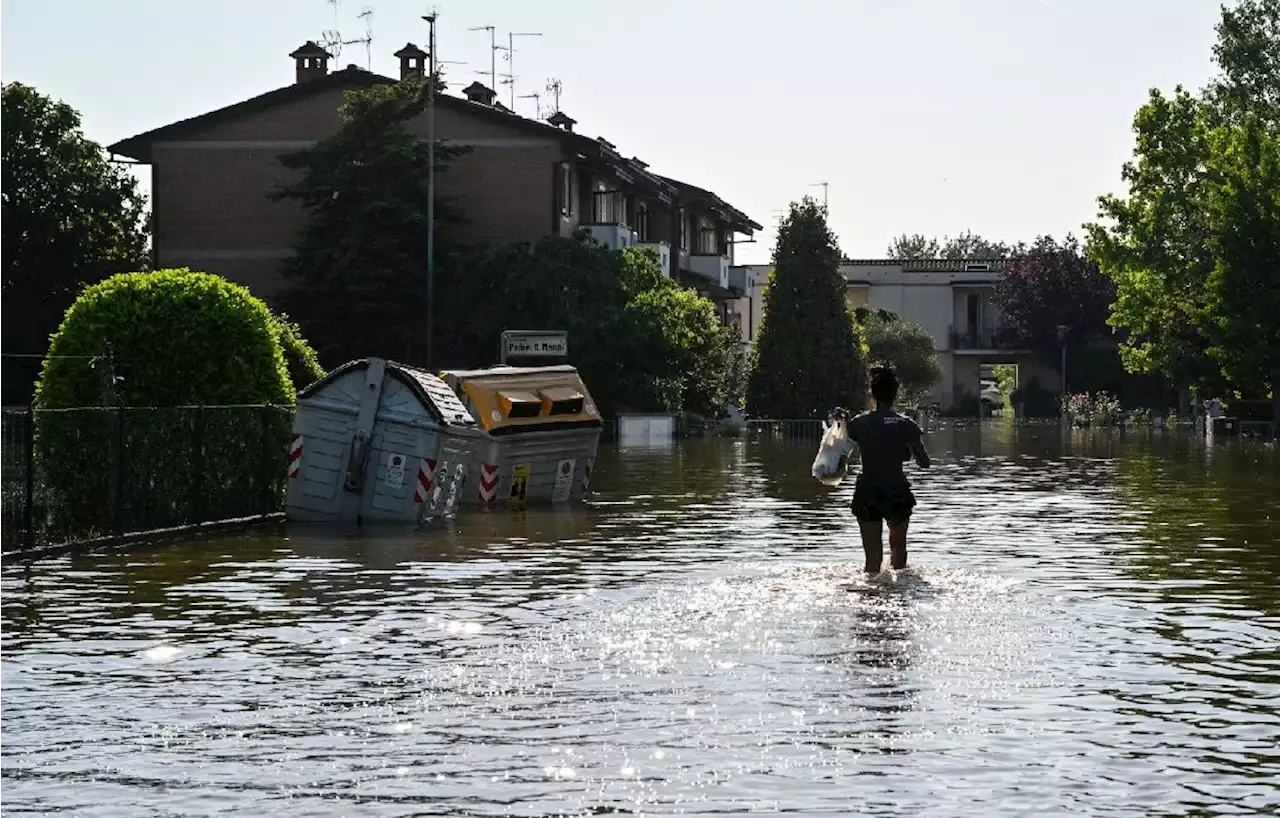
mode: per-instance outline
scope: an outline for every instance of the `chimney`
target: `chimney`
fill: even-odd
[[[475,81],[462,91],[469,101],[488,106],[492,106],[496,98],[496,92],[477,81]]]
[[[425,77],[428,54],[416,45],[410,42],[392,55],[400,59],[400,80]]]
[[[327,62],[332,56],[323,48],[309,40],[289,55],[295,60],[296,74],[296,82],[301,83],[324,77],[328,72]]]
[[[547,119],[548,123],[556,127],[572,132],[576,121],[561,111],[557,111]]]

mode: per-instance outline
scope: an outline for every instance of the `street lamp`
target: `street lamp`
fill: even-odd
[[[435,126],[436,44],[435,24],[437,16],[434,12],[422,17],[429,25],[428,74],[426,121],[427,121],[428,154],[427,253],[426,360],[426,369],[432,372],[433,360],[434,312],[434,285],[435,263],[434,255],[435,177]]]

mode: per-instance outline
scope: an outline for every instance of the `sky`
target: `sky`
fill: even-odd
[[[225,0],[5,0],[0,11],[0,79],[26,83],[80,110],[86,136],[105,144],[290,84],[294,70],[289,51],[333,28],[349,41],[366,36],[361,12],[371,8],[372,70],[394,77],[399,69],[392,53],[408,42],[427,44],[426,12],[436,10],[438,55],[445,73],[455,90],[477,79],[488,84],[490,33],[468,29],[493,24],[501,46],[511,31],[541,34],[515,38],[516,109],[525,116],[551,101],[545,87],[553,77],[561,81],[560,108],[578,121],[576,131],[605,138],[660,173],[712,190],[767,228],[737,248],[737,263],[768,262],[776,220],[789,203],[827,188],[830,219],[844,254],[856,258],[881,258],[894,235],[953,235],[967,230],[1007,242],[1075,231],[1096,216],[1096,196],[1121,190],[1120,169],[1132,152],[1131,119],[1152,88],[1201,87],[1210,79],[1219,0],[788,0],[646,0],[636,4],[586,0],[439,0],[435,4],[397,0]],[[364,44],[345,45],[335,64],[367,66]],[[497,71],[510,71],[500,53]]]

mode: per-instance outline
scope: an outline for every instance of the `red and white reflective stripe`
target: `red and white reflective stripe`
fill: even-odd
[[[424,503],[432,487],[437,467],[437,461],[429,458],[423,458],[418,472],[414,496],[414,503]]]
[[[482,464],[480,468],[480,478],[478,491],[480,502],[485,503],[491,502],[496,498],[499,481],[499,470],[497,465]]]
[[[297,478],[300,472],[300,467],[303,450],[303,436],[296,434],[291,443],[288,454],[288,478]]]
[[[590,487],[593,467],[594,463],[594,458],[587,460],[584,464],[584,493],[590,492]]]

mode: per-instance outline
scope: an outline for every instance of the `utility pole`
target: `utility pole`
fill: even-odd
[[[433,371],[434,302],[435,248],[434,224],[435,210],[435,100],[436,78],[436,33],[435,26],[437,16],[434,12],[421,18],[429,23],[428,74],[426,121],[427,120],[428,154],[427,253],[426,364],[427,371]]]
[[[824,212],[827,211],[828,203],[828,182],[820,182],[809,185],[812,187],[817,187],[819,186],[823,188],[823,204]]]
[[[509,32],[508,38],[510,42],[506,48],[507,56],[506,58],[509,64],[508,73],[511,87],[510,94],[511,110],[514,111],[516,95],[515,90],[516,76],[514,70],[514,37],[519,36],[542,36],[541,32]]]
[[[491,42],[490,46],[491,54],[490,87],[496,94],[497,88],[496,55],[499,48],[496,44],[496,27],[493,25],[485,25],[487,26],[474,27],[467,30],[472,31],[489,31]]]

